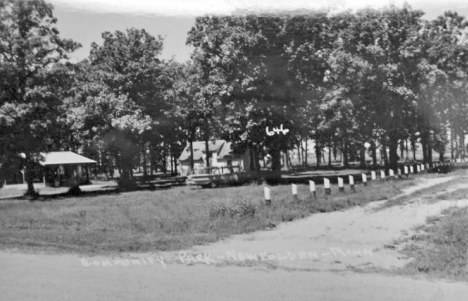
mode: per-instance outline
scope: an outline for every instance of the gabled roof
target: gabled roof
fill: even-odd
[[[233,156],[232,152],[232,148],[231,147],[232,143],[230,142],[226,142],[222,148],[218,155],[219,158],[223,158],[231,156]]]
[[[224,140],[215,140],[214,143],[211,140],[209,143],[209,152],[216,152],[219,159],[220,158],[224,158],[227,156],[232,156],[231,143]],[[205,141],[197,141],[193,143],[194,161],[202,160],[206,153]],[[179,158],[180,161],[185,161],[190,159],[190,144],[188,143],[184,150]]]
[[[80,155],[70,151],[59,151],[57,152],[41,153],[41,155],[44,159],[39,162],[42,166],[55,165],[78,164],[89,164],[96,163],[96,161]],[[25,154],[20,154],[21,157],[25,158]]]

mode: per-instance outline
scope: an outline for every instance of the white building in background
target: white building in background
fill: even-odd
[[[209,153],[210,167],[219,167],[238,166],[241,170],[248,171],[250,166],[250,157],[247,149],[243,154],[233,154],[231,146],[231,143],[224,140],[210,140],[208,150]],[[206,161],[206,147],[204,141],[193,142],[193,153],[194,169],[199,170],[204,168],[207,166]],[[187,175],[190,171],[190,157],[191,153],[190,148],[190,143],[187,143],[187,145],[179,158],[180,163],[181,175]]]

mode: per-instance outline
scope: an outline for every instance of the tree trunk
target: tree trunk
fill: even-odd
[[[25,161],[25,178],[27,185],[27,190],[26,195],[29,196],[35,196],[36,194],[34,187],[33,181],[34,177],[33,173],[34,171],[34,165],[32,161],[31,154],[27,153],[24,155],[26,156]]]
[[[316,151],[316,163],[317,167],[320,167],[321,157],[321,150],[316,140],[315,153]]]
[[[412,146],[413,154],[413,162],[416,162],[416,140],[413,138],[411,142]]]
[[[254,171],[260,171],[260,162],[259,153],[257,149],[258,148],[252,148],[253,152],[253,154],[255,165],[254,164],[255,168]]]
[[[381,156],[384,162],[384,166],[385,170],[388,170],[389,166],[389,162],[386,150],[386,144],[382,144],[381,153],[382,151],[382,156]]]
[[[348,168],[349,166],[348,153],[349,145],[347,141],[348,140],[344,140],[344,144],[343,157],[343,163],[345,168]]]
[[[337,159],[337,146],[335,142],[333,144],[333,152],[334,160],[336,163]]]
[[[206,162],[206,166],[207,168],[210,167],[210,163],[209,161],[210,157],[209,146],[209,140],[207,135],[205,135],[205,144],[206,154],[205,158]]]
[[[377,148],[374,141],[372,141],[371,144],[372,159],[373,163],[373,167],[376,168],[377,166]]]
[[[271,151],[270,149],[271,161],[273,176],[271,180],[275,183],[278,183],[281,177],[281,153],[279,149],[272,149]]]
[[[150,175],[153,176],[154,174],[154,150],[152,144],[150,144],[149,147],[150,154],[149,155],[150,165],[149,163],[150,167],[149,165],[150,171]]]
[[[171,177],[174,173],[174,163],[173,158],[172,149],[171,147],[169,155],[170,157],[171,173]]]
[[[330,144],[329,146],[329,150],[328,159],[328,164],[331,168],[332,164],[331,157],[332,153],[332,149]]]
[[[119,172],[119,176],[123,175],[122,174],[122,163],[120,157],[120,156],[116,151],[115,155],[118,169]]]
[[[406,162],[408,162],[409,156],[409,146],[408,139],[405,139],[406,154],[405,161]]]
[[[194,168],[194,154],[193,143],[193,139],[191,139],[190,142],[190,168],[192,172]]]
[[[300,140],[297,146],[298,160],[301,167],[303,164],[302,160],[300,159],[302,158],[301,155],[301,143]]]
[[[366,167],[365,152],[365,147],[363,143],[360,148],[360,166],[361,168],[365,168]]]
[[[389,146],[390,165],[389,167],[394,170],[398,168],[398,138],[394,135],[390,135],[389,140],[390,145]],[[384,150],[386,154],[386,150],[384,148]]]
[[[137,163],[138,167],[138,173],[141,173],[142,169],[141,171],[142,164],[141,163],[142,160],[141,155],[143,154],[139,153],[137,155],[137,159],[138,165]]]
[[[304,162],[305,167],[309,166],[308,165],[308,142],[306,137],[305,142],[306,142],[305,151],[305,155],[303,159],[305,159]]]
[[[450,131],[451,132],[450,134],[451,150],[451,158],[453,161],[454,157],[454,133],[453,126]]]
[[[253,146],[254,145],[250,145],[249,148],[250,166],[249,165],[250,171],[256,171],[259,169],[257,168],[258,162],[258,156],[256,150]]]
[[[459,140],[457,151],[458,149],[458,154],[457,158],[461,159],[462,158],[464,157],[464,135],[462,130],[460,129],[458,136],[458,142]]]
[[[163,162],[163,172],[166,176],[167,172],[167,155],[165,149],[162,154]]]
[[[432,154],[433,149],[432,142],[432,137],[430,137],[428,145],[428,151],[427,149],[428,155],[428,159],[427,163],[428,163],[430,167],[432,167],[432,163],[433,159],[432,160],[433,152]]]
[[[444,161],[444,157],[445,151],[443,150],[442,149],[439,153],[439,162],[443,162]]]
[[[400,159],[404,160],[404,140],[401,140],[399,144],[400,148]]]
[[[421,138],[421,142],[423,157],[423,163],[424,165],[427,161],[427,140],[426,133],[422,133]]]
[[[147,169],[147,159],[146,148],[146,144],[143,144],[143,149],[142,153],[143,161],[143,176],[146,178],[148,176]]]
[[[301,137],[300,143],[301,149],[302,161],[301,166],[305,166],[304,162],[305,152],[302,140],[302,139]]]

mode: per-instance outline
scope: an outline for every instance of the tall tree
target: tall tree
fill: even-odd
[[[161,37],[155,38],[143,29],[130,28],[125,32],[117,31],[113,34],[109,32],[102,33],[103,45],[92,44],[89,59],[91,72],[95,74],[94,79],[106,87],[109,92],[108,97],[119,99],[124,96],[129,103],[128,108],[133,108],[135,114],[125,114],[131,119],[115,119],[121,121],[120,126],[115,120],[109,133],[106,133],[106,144],[115,148],[122,164],[122,178],[126,179],[131,177],[134,161],[142,149],[145,154],[146,144],[157,139],[159,144],[163,143],[162,132],[170,123],[166,113],[170,107],[165,100],[164,91],[171,82],[165,71],[166,66],[158,57],[162,51],[163,41]],[[144,116],[141,122],[132,125],[126,121],[131,120],[136,116]]]
[[[257,161],[258,152],[264,149],[272,156],[272,169],[278,174],[281,168],[281,152],[293,146],[295,136],[294,117],[294,104],[297,99],[293,83],[293,75],[288,70],[288,61],[284,54],[284,49],[289,41],[285,27],[289,17],[265,15],[260,16],[250,15],[235,15],[227,17],[218,16],[197,18],[196,23],[190,32],[187,42],[195,47],[194,59],[201,64],[204,81],[202,90],[209,92],[211,102],[223,104],[220,106],[213,106],[223,122],[224,137],[233,142],[236,150],[241,151],[248,149],[252,152],[253,162]],[[267,135],[266,128],[280,127],[281,123],[286,128],[290,130],[289,134],[283,135]]]
[[[59,33],[55,26],[57,21],[53,16],[53,7],[42,0],[17,1],[11,0],[0,0],[0,127],[2,148],[1,153],[2,158],[16,156],[20,153],[25,153],[25,165],[26,179],[28,186],[27,194],[34,195],[33,176],[34,163],[40,159],[39,152],[48,150],[53,143],[54,137],[58,134],[53,130],[60,128],[57,124],[59,114],[57,110],[68,89],[68,81],[64,80],[69,76],[68,63],[68,54],[81,46],[71,40],[60,38]]]

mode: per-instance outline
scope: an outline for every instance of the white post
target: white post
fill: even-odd
[[[381,180],[385,180],[385,171],[382,170],[381,173]]]
[[[420,165],[417,165],[416,168],[416,172],[419,173],[420,173]]]
[[[297,196],[297,185],[293,184],[292,185],[292,192],[293,198],[296,198]]]
[[[314,197],[316,196],[316,192],[315,183],[314,181],[309,181],[310,187],[310,191]]]
[[[343,178],[339,177],[338,178],[338,183],[339,191],[343,191],[342,192],[344,191],[344,187]]]
[[[390,169],[389,172],[389,176],[393,178],[394,178],[394,170]]]
[[[404,166],[404,173],[408,178],[408,166]]]
[[[331,193],[330,183],[329,179],[325,178],[324,177],[324,182],[325,194],[326,194],[330,195]]]
[[[364,186],[367,186],[367,178],[366,174],[362,174],[362,181]]]
[[[374,182],[376,179],[376,172],[375,171],[371,171],[371,178]]]
[[[411,174],[414,173],[414,169],[413,166],[410,166],[410,172]]]
[[[270,205],[271,203],[270,193],[270,189],[266,187],[264,187],[264,194],[265,200],[267,205]]]
[[[399,167],[398,169],[398,176],[401,177],[402,175],[401,169]]]

